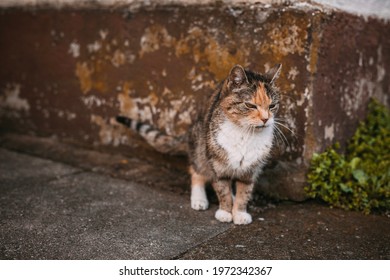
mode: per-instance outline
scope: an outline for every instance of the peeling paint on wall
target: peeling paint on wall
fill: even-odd
[[[70,44],[68,52],[69,53],[75,58],[79,57],[80,55],[80,45],[75,41],[74,41]]]
[[[114,118],[106,119],[100,116],[93,114],[91,116],[91,122],[99,127],[99,134],[100,142],[105,145],[109,145],[118,146],[119,144],[123,144],[126,143],[127,139],[127,135],[128,134],[124,133],[124,128],[116,122]]]
[[[288,75],[288,79],[290,79],[294,81],[299,74],[298,68],[296,66],[292,66],[294,67],[291,67],[287,75]]]
[[[88,66],[86,62],[81,63],[79,62],[76,63],[76,68],[75,73],[79,80],[80,84],[81,90],[84,94],[89,92],[92,88],[92,81],[91,77],[93,70],[91,70]]]
[[[267,34],[270,39],[264,42],[261,46],[261,53],[273,53],[276,59],[279,60],[284,56],[297,53],[297,54],[301,55],[304,53],[307,34],[306,30],[301,29],[294,19],[288,19],[282,26],[271,29]]]
[[[197,73],[195,67],[192,67],[191,71],[187,74],[187,78],[191,81],[191,89],[195,92],[205,89],[215,88],[215,82],[212,80],[204,80],[202,73]]]
[[[119,49],[117,49],[114,53],[112,57],[111,61],[113,65],[113,66],[118,67],[124,65],[126,61],[126,57],[124,53]]]
[[[221,45],[215,38],[220,34],[210,34],[209,28],[204,30],[197,26],[189,28],[187,36],[180,38],[175,47],[176,52],[175,52],[178,57],[188,54],[192,54],[195,64],[202,60],[208,62],[207,70],[214,74],[216,79],[220,81],[225,78],[229,69],[236,64],[246,65],[249,54],[249,49],[233,45],[228,46],[225,44]],[[215,32],[223,32],[218,30]]]
[[[78,54],[75,73],[79,81],[81,91],[89,96],[82,97],[82,101],[88,109],[105,105],[104,100],[95,93],[103,93],[109,91],[105,76],[106,71],[113,71],[112,66],[116,68],[135,63],[139,64],[149,55],[159,51],[172,55],[179,59],[189,59],[193,61],[194,65],[185,76],[189,81],[192,91],[201,94],[214,88],[216,82],[225,78],[230,68],[236,64],[248,65],[252,50],[235,44],[236,39],[217,28],[207,28],[198,22],[194,22],[187,28],[187,32],[174,36],[168,31],[167,27],[157,23],[153,23],[145,28],[143,33],[139,38],[139,50],[131,49],[124,50],[123,46],[127,48],[129,44],[128,38],[119,39],[112,37],[110,29],[99,30],[97,37],[86,45],[74,45],[71,49],[77,49]],[[151,124],[169,134],[179,136],[185,133],[190,125],[196,113],[194,100],[184,92],[178,91],[174,92],[166,86],[162,87],[153,80],[146,80],[145,88],[136,93],[133,87],[140,88],[141,81],[135,81],[123,80],[117,82],[117,98],[120,114]],[[287,32],[292,32],[293,40],[286,40],[274,48],[282,48],[281,54],[300,53],[304,50],[302,45],[306,35],[299,39],[294,37],[303,36],[300,27],[290,25],[289,29],[283,30],[278,34],[276,29],[270,30],[271,41]],[[295,108],[291,102],[287,100],[285,116],[289,127],[292,131],[296,131]],[[287,75],[290,80],[295,80],[299,72],[297,67],[293,65]],[[295,83],[291,83],[284,88],[292,91],[295,87]],[[161,77],[167,77],[169,72],[164,68],[161,72]],[[266,53],[272,51],[263,49]],[[86,51],[80,52],[83,47]],[[231,42],[227,45],[224,41]],[[222,42],[219,38],[225,38]],[[145,90],[149,91],[146,96]],[[138,56],[133,54],[138,52]]]
[[[366,64],[370,64],[370,61],[375,61],[376,69],[376,78],[373,73],[367,73],[361,74],[359,78],[356,79],[353,85],[354,87],[350,89],[346,87],[339,90],[344,93],[340,97],[342,107],[345,111],[347,116],[353,119],[356,113],[366,101],[368,97],[374,97],[382,101],[385,105],[387,102],[388,94],[383,91],[381,84],[386,76],[386,72],[382,54],[382,47],[380,44],[377,49],[377,54],[376,61],[371,57],[367,57],[365,53],[361,52],[359,54],[359,59],[358,64],[362,64],[362,66]]]
[[[58,117],[63,118],[64,118],[69,121],[74,120],[76,118],[76,114],[67,110],[63,111],[64,110],[58,110],[57,113]]]
[[[122,91],[117,95],[117,99],[119,103],[119,110],[121,114],[127,116],[131,118],[134,118],[138,116],[132,114],[134,106],[135,106],[133,101],[131,97],[130,97],[132,93],[132,83],[127,81],[126,82],[125,82],[118,88]]]
[[[109,32],[107,31],[109,30],[99,30],[99,34],[101,39],[104,40],[107,38]]]
[[[93,107],[99,107],[102,105],[106,104],[106,100],[102,98],[100,98],[94,95],[90,95],[88,96],[82,96],[81,99],[87,108],[91,109]]]
[[[169,35],[167,30],[165,27],[158,25],[154,25],[145,29],[144,33],[140,40],[140,44],[141,48],[139,52],[140,59],[141,58],[145,55],[143,54],[154,52],[160,49],[160,47],[170,47],[175,43],[175,39]]]
[[[145,54],[154,52],[158,50],[162,47],[170,48],[174,48],[175,56],[180,57],[186,55],[191,55],[195,63],[199,63],[200,61],[204,61],[208,63],[207,70],[214,74],[217,80],[220,80],[226,77],[226,73],[234,64],[247,64],[246,59],[249,54],[249,50],[240,48],[238,47],[230,46],[230,50],[226,45],[220,45],[213,35],[211,35],[209,29],[202,29],[198,26],[190,27],[187,34],[182,36],[178,39],[170,35],[166,28],[159,25],[153,25],[153,26],[146,28],[140,42],[141,49],[139,53],[141,59]]]
[[[96,90],[102,93],[106,93],[108,90],[107,73],[110,69],[111,65],[118,68],[127,64],[127,63],[132,64],[137,57],[129,50],[122,50],[119,46],[118,40],[114,38],[110,41],[107,40],[109,32],[108,30],[100,30],[97,35],[97,39],[92,42],[85,45],[88,55],[80,55],[83,46],[73,42],[70,46],[70,52],[74,58],[78,58],[76,65],[75,74],[79,81],[80,85],[80,90],[85,94],[89,93],[92,90]]]
[[[27,112],[30,110],[30,106],[27,100],[28,99],[21,98],[20,95],[21,89],[21,85],[16,83],[8,83],[10,84],[6,84],[5,88],[3,90],[3,95],[0,95],[0,109],[5,109],[14,110],[18,112],[23,112],[21,111]]]
[[[209,63],[204,67],[208,67],[197,73],[195,66],[187,76],[192,85],[191,87],[194,92],[215,87],[215,79],[204,78],[203,73],[208,70],[219,79],[225,78],[228,69],[239,60],[244,60],[244,57],[248,56],[248,50],[234,52],[234,54],[225,47],[220,45],[210,34],[196,26],[189,29],[188,34],[179,38],[172,36],[165,27],[157,24],[146,28],[140,39],[140,49],[138,53],[140,59],[151,53],[161,50],[161,48],[172,48],[174,54],[178,57],[190,55],[196,62],[204,61]],[[150,90],[148,96],[142,97],[132,89],[133,83],[128,81],[124,81],[118,86],[119,90],[117,97],[119,104],[121,114],[155,125],[169,134],[181,134],[185,133],[192,120],[194,113],[194,101],[183,93],[173,93],[169,88],[165,87],[160,92],[156,92],[154,84],[147,81],[147,88]],[[93,88],[92,79],[93,71],[85,64],[79,64],[79,71],[77,71],[77,75],[84,93],[88,92]],[[113,55],[110,62],[117,68],[126,62],[124,53],[118,49]],[[167,77],[167,72],[164,68],[160,76]],[[90,46],[90,50],[99,51],[100,48]],[[92,103],[94,99],[86,99],[84,102]],[[134,61],[134,57],[132,57],[130,63]],[[104,45],[101,41],[100,44]]]
[[[90,53],[98,52],[101,48],[102,46],[100,42],[96,41],[92,43],[87,45],[87,48]]]
[[[333,141],[333,140],[335,136],[335,130],[334,123],[333,123],[329,126],[325,126],[324,131],[324,136],[325,140],[328,140]]]

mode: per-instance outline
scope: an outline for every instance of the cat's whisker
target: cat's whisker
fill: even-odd
[[[285,146],[290,146],[290,144],[287,138],[281,130],[281,129],[276,126],[275,127],[275,132],[277,132],[281,137],[284,141],[283,142],[287,145]]]
[[[274,120],[278,122],[282,123],[286,125],[288,125],[288,121],[286,119],[279,117],[275,117]]]
[[[278,121],[274,121],[276,125],[282,126],[282,127],[286,129],[290,132],[291,132],[292,136],[296,137],[296,133],[286,125]]]
[[[286,123],[287,123],[287,120],[284,118],[279,117],[275,117],[274,120],[279,121]]]
[[[275,119],[274,117],[274,121],[279,124],[282,125],[292,133],[295,135],[295,132],[291,129],[289,128],[291,127],[288,127],[289,124],[287,120],[283,118],[280,117],[276,117]]]
[[[285,142],[281,135],[280,134],[280,133],[277,127],[275,127],[274,132],[274,134],[275,138],[276,136],[275,141],[276,139],[278,144],[280,143],[285,144]]]
[[[275,138],[274,138],[277,144],[279,145],[280,143],[283,144],[284,144],[284,140],[283,139],[280,135],[280,133],[276,130],[274,130],[274,134]]]

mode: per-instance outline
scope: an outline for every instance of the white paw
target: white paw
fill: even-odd
[[[192,209],[197,210],[204,210],[208,209],[209,203],[207,199],[206,200],[202,199],[191,199],[191,205]]]
[[[194,185],[196,186],[192,186],[191,193],[191,205],[192,209],[197,210],[205,210],[209,207],[209,203],[207,197],[204,185],[200,186]]]
[[[224,222],[228,223],[232,221],[232,214],[224,210],[220,209],[218,209],[215,214],[215,217],[218,221],[223,222]]]
[[[234,224],[240,225],[249,224],[252,222],[252,218],[251,215],[246,212],[235,212],[233,215],[233,220]]]

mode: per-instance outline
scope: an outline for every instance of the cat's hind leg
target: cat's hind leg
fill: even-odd
[[[191,167],[190,169],[191,177],[191,205],[192,209],[197,210],[204,210],[208,209],[209,205],[209,203],[207,197],[205,188],[206,182],[206,178],[203,176],[199,174]]]
[[[233,212],[233,220],[234,224],[248,224],[252,222],[252,218],[250,214],[248,213],[247,212],[247,206],[248,202],[251,197],[253,189],[253,184],[246,184],[242,182],[238,181],[236,183],[236,196],[234,202],[233,209],[232,214]]]

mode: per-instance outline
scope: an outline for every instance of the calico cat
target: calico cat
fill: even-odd
[[[205,189],[206,182],[211,182],[219,201],[219,208],[215,214],[215,218],[222,222],[233,222],[237,224],[248,224],[252,222],[251,216],[247,211],[247,204],[251,196],[256,178],[260,173],[269,155],[273,143],[275,122],[274,118],[279,108],[279,95],[274,83],[281,71],[281,65],[278,64],[263,75],[247,70],[239,65],[234,66],[227,77],[218,87],[210,97],[207,107],[199,109],[198,116],[189,133],[187,151],[190,163],[191,185],[191,207],[196,210],[206,210],[209,205]],[[169,152],[179,141],[173,137],[166,135],[150,126],[125,117],[118,116],[117,121],[124,124],[137,131],[153,146],[162,152]],[[235,182],[236,194],[233,198],[232,187]]]

